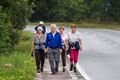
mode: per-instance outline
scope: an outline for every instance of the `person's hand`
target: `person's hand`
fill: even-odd
[[[67,51],[69,47],[67,45],[65,49]]]
[[[44,49],[45,53],[47,53],[48,49]]]
[[[32,51],[31,49],[31,55],[33,58],[34,54],[33,56],[34,52],[33,49]]]
[[[60,49],[60,53],[62,53],[62,49]]]
[[[80,49],[80,51],[83,51],[83,46],[81,46]]]

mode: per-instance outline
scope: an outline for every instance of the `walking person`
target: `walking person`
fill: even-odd
[[[45,35],[41,32],[43,31],[42,27],[38,27],[37,29],[37,33],[35,33],[34,38],[34,40],[32,44],[32,50],[31,51],[35,53],[36,64],[37,70],[38,73],[43,72],[44,63],[45,59],[45,50],[44,52],[45,46]]]
[[[66,55],[67,43],[67,39],[68,39],[66,34],[64,32],[64,26],[61,26],[60,28],[59,26],[59,30],[61,35],[62,41],[62,46],[63,46],[61,54],[62,62],[63,68],[63,72],[65,72],[66,68]]]
[[[42,27],[43,31],[41,32],[44,34],[46,34],[46,27],[44,22],[42,21],[40,21],[38,25],[38,26],[35,27],[36,32],[38,27]],[[45,55],[46,59],[47,57],[47,52]]]
[[[40,21],[38,25],[38,26],[35,27],[36,32],[38,27],[42,27],[43,31],[42,32],[44,35],[46,32],[46,26],[45,26],[43,21]]]
[[[77,30],[77,25],[73,24],[72,26],[71,24],[71,31],[68,35],[69,46],[70,54],[70,62],[71,62],[70,66],[70,70],[71,72],[74,68],[74,72],[78,71],[76,69],[76,65],[78,61],[78,56],[80,52],[80,50],[81,52],[83,48],[83,44],[82,40],[81,35]]]
[[[48,54],[48,55],[50,66],[52,73],[53,74],[57,73],[58,71],[59,64],[60,54],[62,52],[61,48],[62,50],[62,41],[61,36],[59,32],[57,32],[57,28],[56,24],[52,24],[50,25],[51,31],[51,32],[47,34],[46,41],[45,45],[46,43],[46,47],[45,52],[49,53]]]

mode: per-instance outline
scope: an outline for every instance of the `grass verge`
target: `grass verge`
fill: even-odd
[[[92,23],[84,22],[80,23],[76,22],[47,22],[44,24],[49,25],[52,23],[54,23],[58,25],[58,26],[63,25],[68,27],[72,24],[75,23],[76,24],[81,28],[89,28],[102,29],[116,30],[120,31],[120,24],[118,23],[111,23],[107,24],[101,23]],[[35,22],[33,23],[29,23],[29,25],[35,25],[39,24]]]
[[[21,32],[21,37],[19,43],[16,45],[15,46],[11,53],[7,55],[1,55],[0,58],[0,80],[34,80],[35,74],[35,63],[34,59],[30,56],[30,50],[33,34],[34,33],[23,31],[25,32]]]

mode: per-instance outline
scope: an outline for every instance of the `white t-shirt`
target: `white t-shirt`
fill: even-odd
[[[69,39],[68,38],[66,34],[65,33],[61,35],[62,41],[62,45],[65,45],[65,40]]]
[[[83,39],[82,38],[79,32],[77,31],[74,33],[70,32],[69,34],[68,32],[68,40],[71,42],[75,42],[81,40],[79,39]]]

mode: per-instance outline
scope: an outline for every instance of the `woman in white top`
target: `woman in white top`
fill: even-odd
[[[66,62],[66,49],[67,45],[66,40],[67,42],[67,36],[64,32],[64,26],[60,26],[62,27],[59,27],[60,35],[61,33],[62,43],[63,48],[61,54],[61,55],[63,67],[63,72],[65,72],[66,68],[65,70]]]
[[[70,66],[70,70],[71,72],[74,68],[74,72],[76,72],[76,64],[78,61],[78,56],[80,51],[82,51],[83,47],[82,39],[80,34],[77,30],[77,26],[74,24],[72,24],[71,27],[71,31],[68,35],[69,46],[70,54],[70,59],[71,65]]]

